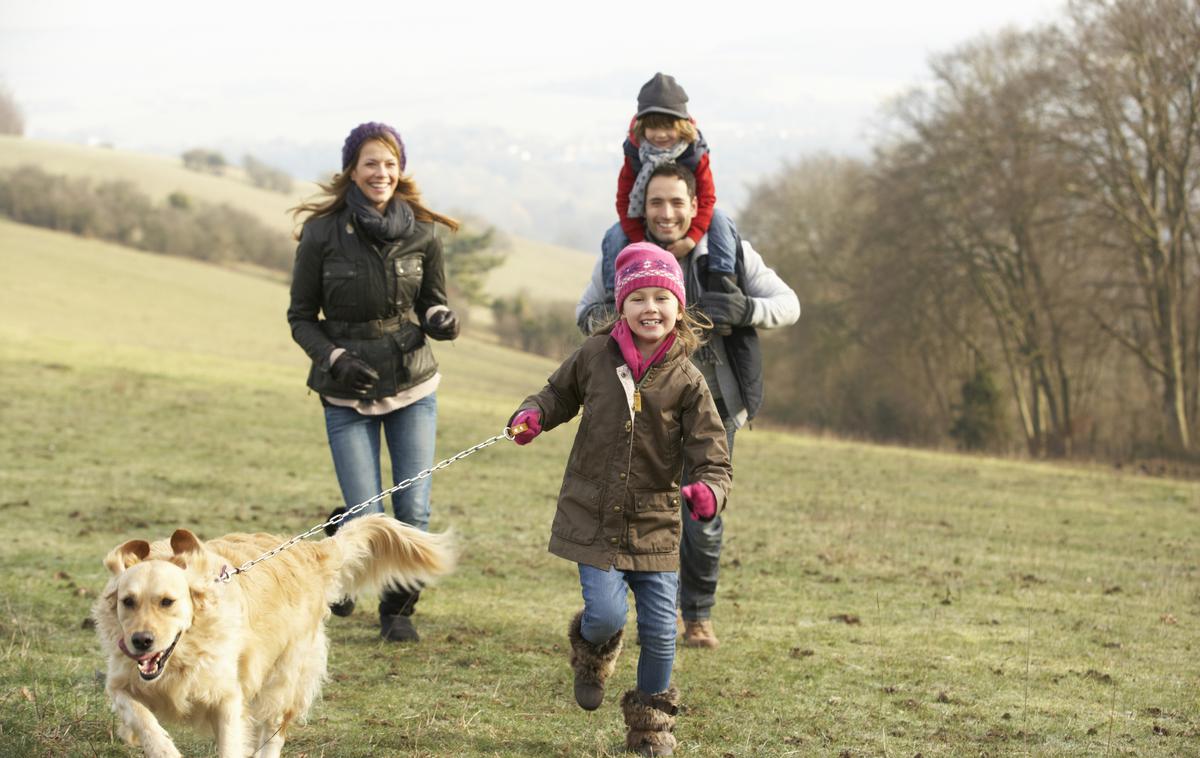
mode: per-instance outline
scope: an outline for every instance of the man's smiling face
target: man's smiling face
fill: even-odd
[[[697,211],[697,200],[689,195],[687,185],[683,180],[673,176],[656,176],[650,180],[647,189],[645,211],[645,221],[647,234],[664,247],[683,238],[686,234]]]

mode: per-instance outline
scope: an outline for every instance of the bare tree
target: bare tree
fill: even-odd
[[[12,93],[5,86],[0,86],[0,134],[23,136],[25,128],[25,123],[23,114]]]
[[[1101,239],[1113,254],[1116,266],[1092,312],[1108,333],[1133,354],[1158,381],[1165,423],[1175,444],[1182,450],[1194,449],[1200,352],[1200,267],[1196,223],[1200,191],[1200,8],[1199,0],[1079,0],[1070,4],[1070,24],[1064,35],[1063,69],[1072,72],[1071,96],[1065,100],[1064,139],[1087,174],[1073,189],[1090,211]]]
[[[930,92],[913,94],[897,111],[912,136],[906,145],[891,154],[892,171],[903,171],[908,191],[919,204],[910,223],[929,225],[931,239],[945,267],[969,287],[990,320],[997,357],[991,361],[1004,367],[1025,441],[1032,455],[1070,455],[1077,393],[1073,376],[1096,356],[1082,337],[1071,294],[1079,288],[1072,275],[1083,252],[1070,230],[1070,211],[1063,203],[1072,172],[1054,148],[1058,86],[1053,69],[1045,64],[1052,40],[1047,34],[1007,32],[964,47],[933,62],[935,85]],[[979,335],[963,332],[961,337],[979,357],[992,352]]]

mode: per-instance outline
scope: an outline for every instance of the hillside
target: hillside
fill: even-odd
[[[286,195],[256,188],[247,182],[240,169],[230,168],[227,176],[215,176],[184,169],[181,160],[104,148],[33,140],[0,135],[0,168],[32,163],[49,173],[90,178],[95,181],[128,180],[153,198],[164,199],[173,192],[179,191],[207,203],[226,203],[252,214],[267,225],[289,235],[295,230],[291,215],[286,211],[317,189],[314,183],[298,182],[296,194]],[[505,264],[492,271],[485,289],[492,296],[505,296],[524,288],[536,300],[575,302],[584,286],[595,259],[592,254],[512,236]]]
[[[1123,475],[1104,468],[1055,466],[840,442],[757,430],[739,432],[715,620],[723,642],[718,652],[679,648],[674,671],[684,702],[677,730],[683,755],[1192,755],[1198,740],[1196,629],[1200,622],[1200,484]],[[184,525],[208,539],[231,531],[267,531],[285,538],[319,522],[338,499],[319,403],[303,386],[305,359],[286,333],[284,285],[233,272],[0,221],[0,422],[0,505],[8,537],[0,543],[0,633],[8,643],[0,662],[0,756],[79,755],[127,758],[96,672],[103,666],[94,634],[83,621],[106,576],[100,559],[123,539],[164,537]],[[369,598],[351,618],[330,620],[330,680],[308,723],[289,731],[288,754],[349,756],[619,756],[623,728],[614,703],[587,714],[573,704],[563,630],[579,602],[577,569],[544,549],[574,424],[519,447],[501,442],[434,474],[432,527],[456,531],[463,553],[457,573],[421,596],[421,644],[399,649],[381,643]],[[439,390],[438,459],[494,436],[520,400],[543,383],[552,363],[480,342],[470,335],[435,348],[446,378]],[[180,726],[168,726],[184,755],[211,755],[209,741]],[[630,645],[613,676],[614,693],[633,686],[637,647]]]

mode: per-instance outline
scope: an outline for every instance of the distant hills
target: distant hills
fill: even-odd
[[[32,164],[51,174],[90,178],[95,181],[127,180],[155,199],[164,200],[173,192],[182,192],[196,199],[215,204],[226,203],[255,216],[269,226],[290,235],[296,227],[287,209],[318,190],[313,182],[297,182],[295,192],[290,196],[254,187],[238,167],[230,167],[220,176],[187,170],[180,159],[105,148],[0,136],[0,167]],[[585,284],[595,260],[592,254],[508,234],[505,263],[490,273],[485,290],[492,296],[507,296],[523,290],[534,300],[573,302]],[[471,208],[447,210],[454,212],[473,212]]]

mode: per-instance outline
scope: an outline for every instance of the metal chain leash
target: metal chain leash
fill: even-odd
[[[254,559],[246,562],[234,569],[224,566],[216,579],[217,582],[229,583],[236,574],[244,573],[258,564],[290,548],[297,543],[330,526],[339,524],[346,519],[358,513],[372,504],[380,501],[392,494],[408,487],[442,469],[476,452],[492,445],[501,440],[513,440],[516,433],[521,432],[522,426],[515,431],[506,426],[503,432],[460,452],[405,480],[371,498],[335,515],[323,523],[319,524],[296,536]]]

